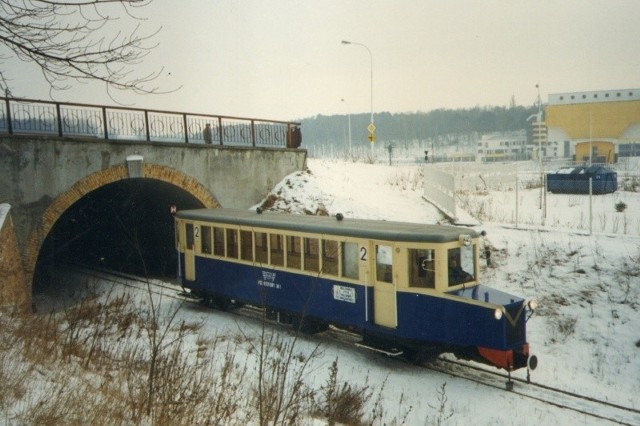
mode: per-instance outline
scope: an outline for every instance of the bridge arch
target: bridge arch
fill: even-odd
[[[175,169],[163,165],[146,163],[141,165],[141,169],[139,175],[132,177],[126,164],[111,167],[91,174],[78,181],[66,191],[54,199],[45,210],[29,235],[24,253],[27,297],[31,298],[33,291],[33,281],[39,255],[46,239],[56,223],[69,208],[88,194],[110,184],[129,179],[143,178],[158,181],[172,185],[189,194],[205,208],[218,208],[220,204],[214,195],[202,184],[195,179]]]

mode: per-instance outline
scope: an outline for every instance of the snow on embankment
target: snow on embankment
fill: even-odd
[[[260,206],[264,209],[300,214],[323,214],[334,215],[341,212],[346,218],[354,218],[384,220],[394,220],[417,223],[437,223],[443,221],[444,217],[437,208],[422,198],[423,194],[423,177],[421,165],[413,167],[358,163],[348,164],[348,174],[344,171],[345,162],[322,159],[308,159],[308,169],[290,174],[277,184],[264,200],[253,208]],[[420,206],[417,211],[416,204]]]

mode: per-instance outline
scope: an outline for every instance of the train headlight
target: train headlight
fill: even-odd
[[[465,246],[470,246],[472,242],[472,239],[470,235],[466,234],[460,234],[459,237],[459,241]]]
[[[538,306],[538,304],[536,300],[532,299],[527,302],[527,305],[530,311],[534,311]]]
[[[502,309],[500,308],[496,308],[494,311],[494,317],[496,320],[500,320],[502,318],[503,314]]]

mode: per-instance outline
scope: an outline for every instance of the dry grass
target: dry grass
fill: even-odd
[[[128,294],[99,296],[90,295],[62,312],[23,317],[6,312],[0,314],[0,422],[12,424],[67,425],[93,424],[124,425],[136,424],[175,425],[223,424],[227,425],[308,424],[315,418],[331,424],[372,424],[380,419],[380,413],[363,418],[374,390],[367,385],[361,387],[337,381],[338,360],[331,365],[327,385],[315,389],[305,382],[311,363],[320,353],[319,346],[310,354],[300,353],[296,347],[296,337],[263,326],[262,335],[201,336],[201,324],[180,322],[173,317],[168,321],[148,317],[149,303],[137,304]]]

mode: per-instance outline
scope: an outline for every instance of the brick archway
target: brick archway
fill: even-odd
[[[126,165],[119,165],[89,175],[77,182],[69,189],[54,199],[44,212],[39,222],[31,232],[24,252],[27,297],[31,302],[32,292],[32,282],[39,253],[46,238],[54,225],[67,209],[87,194],[106,185],[122,180],[129,179],[129,171]],[[184,173],[168,167],[155,164],[143,164],[140,177],[165,182],[181,188],[190,194],[206,208],[216,208],[220,206],[217,200],[201,183]]]

